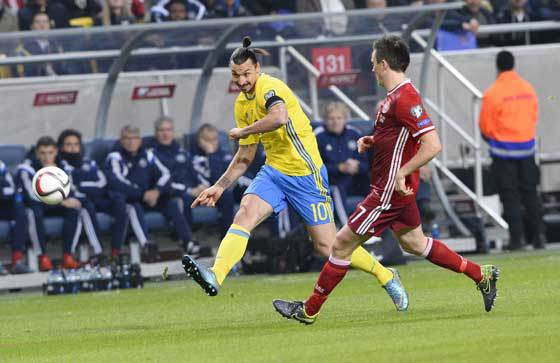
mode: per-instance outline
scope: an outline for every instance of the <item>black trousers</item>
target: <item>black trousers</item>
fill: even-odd
[[[492,172],[494,176],[503,208],[503,217],[509,225],[510,242],[510,246],[517,247],[522,246],[522,236],[525,234],[528,243],[536,245],[542,243],[541,239],[543,220],[542,203],[537,188],[540,181],[540,173],[533,156],[521,159],[502,159],[494,157],[492,164]]]

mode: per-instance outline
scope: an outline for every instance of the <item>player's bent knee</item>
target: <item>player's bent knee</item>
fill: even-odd
[[[235,215],[233,223],[243,226],[251,230],[257,223],[259,219],[258,211],[256,211],[250,207],[247,203],[243,203],[243,200],[240,205],[239,209]]]
[[[425,238],[421,239],[416,239],[418,238],[412,239],[413,238],[408,239],[404,238],[406,239],[401,238],[401,245],[404,250],[409,253],[416,255],[421,255],[424,250],[425,246]]]
[[[353,244],[348,241],[341,239],[337,238],[337,239],[333,245],[331,251],[332,256],[339,259],[348,259],[352,254],[354,248]]]
[[[331,253],[331,244],[328,243],[324,241],[313,241],[314,247],[315,250],[323,257],[328,257]]]

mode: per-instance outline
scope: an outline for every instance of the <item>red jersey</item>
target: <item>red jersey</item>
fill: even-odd
[[[379,198],[379,204],[385,208],[414,202],[419,182],[419,170],[406,177],[406,185],[411,187],[414,191],[414,195],[405,197],[394,192],[395,177],[401,166],[405,164],[415,155],[419,148],[419,139],[421,135],[435,129],[423,105],[419,93],[408,79],[390,91],[379,107],[374,125],[374,132],[373,159],[371,167],[372,193]]]

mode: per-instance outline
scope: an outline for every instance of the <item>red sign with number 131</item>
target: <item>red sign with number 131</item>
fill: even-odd
[[[351,71],[352,67],[351,60],[351,51],[350,47],[337,47],[335,48],[316,48],[312,49],[312,56],[313,64],[322,74],[335,73],[342,73]]]

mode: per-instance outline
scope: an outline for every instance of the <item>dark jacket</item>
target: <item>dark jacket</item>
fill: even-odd
[[[357,140],[362,136],[359,130],[351,126],[347,125],[343,133],[339,135],[329,132],[322,126],[315,129],[314,132],[316,136],[320,154],[327,169],[329,177],[329,184],[336,185],[345,190],[351,185],[353,176],[341,173],[338,168],[338,164],[342,163],[351,158],[360,161],[359,174],[367,175],[368,169],[368,160],[366,154],[359,154],[357,150]]]
[[[59,62],[54,62],[49,64],[43,63],[20,65],[17,66],[17,72],[20,77],[33,77],[53,75],[61,75],[70,73],[65,63]],[[30,39],[26,41],[16,49],[16,54],[20,56],[43,55],[60,53],[64,52],[62,46],[56,41],[52,39],[45,40],[44,47],[41,46],[41,39]]]
[[[51,21],[51,28],[65,28],[70,26],[69,21],[70,17],[68,12],[64,6],[59,2],[50,0],[44,9],[33,3],[29,3],[19,10],[18,15],[20,30],[30,30],[33,15],[38,12],[45,12],[48,14]]]
[[[191,147],[192,165],[195,177],[195,181],[194,185],[198,185],[202,184],[208,186],[213,185],[220,177],[227,168],[232,158],[231,154],[219,148],[214,154],[207,154],[199,148],[196,142],[192,142]]]
[[[462,23],[467,23],[474,18],[478,21],[480,25],[495,24],[495,19],[492,13],[482,6],[477,13],[472,13],[466,5],[464,7],[458,10],[449,11],[443,21],[441,27],[441,29],[452,32],[458,32],[463,31]],[[492,38],[488,35],[477,36],[478,46],[488,46],[492,44]]]
[[[510,6],[500,9],[497,13],[496,18],[497,23],[507,24],[508,23],[515,23],[535,21],[536,17],[528,5],[526,5],[525,8],[524,17],[520,20],[515,16],[513,16]],[[511,33],[496,34],[495,39],[496,45],[502,46],[521,45],[526,44],[526,32],[513,32]]]
[[[247,16],[251,15],[240,2],[240,0],[235,0],[233,6],[230,8],[227,7],[224,0],[218,0],[215,4],[213,8],[209,12],[209,18],[217,18],[240,17]]]
[[[15,197],[17,190],[12,176],[4,162],[0,161],[0,200],[6,201],[7,200],[11,200]]]
[[[169,194],[171,180],[169,171],[154,154],[154,153],[141,147],[134,157],[118,144],[115,151],[111,152],[107,157],[105,165],[105,174],[107,178],[109,194],[110,196],[119,195],[125,195],[128,201],[134,202],[138,202],[142,201],[143,195],[147,190],[156,188],[163,194]]]
[[[72,162],[62,159],[60,163],[67,174],[71,176],[72,183],[76,198],[86,198],[93,201],[103,199],[104,200],[108,198],[107,189],[107,179],[101,168],[100,169],[95,161],[86,158],[82,158],[77,162]]]
[[[171,182],[170,186],[174,195],[183,196],[187,190],[195,185],[195,180],[194,171],[192,167],[192,162],[190,154],[185,150],[175,141],[170,145],[163,145],[156,142],[153,144],[152,149],[155,155],[165,166],[169,170],[171,177]]]

